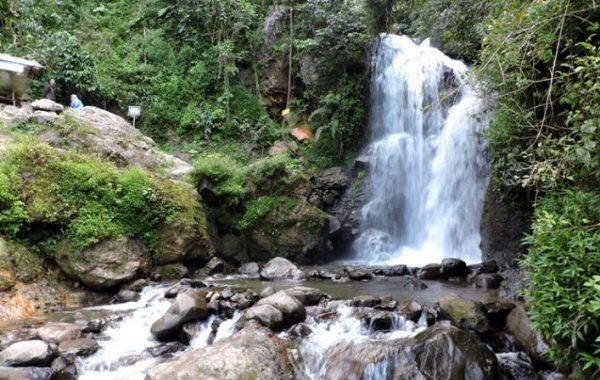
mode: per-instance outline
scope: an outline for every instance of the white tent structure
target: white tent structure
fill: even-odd
[[[0,97],[12,101],[14,105],[17,99],[22,97],[31,81],[34,72],[44,67],[42,65],[35,61],[11,56],[6,54],[0,54]]]

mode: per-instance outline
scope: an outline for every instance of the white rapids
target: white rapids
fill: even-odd
[[[161,343],[152,337],[150,330],[152,323],[162,316],[170,306],[171,302],[163,297],[169,286],[148,286],[141,291],[140,301],[95,307],[88,309],[104,310],[127,313],[123,319],[114,323],[100,334],[104,339],[98,340],[100,348],[95,354],[77,360],[78,380],[143,380],[148,370],[159,363],[163,359],[153,357],[147,350]],[[216,317],[212,314],[207,320],[201,323],[196,334],[190,342],[190,348],[202,348],[209,345],[208,341],[212,331],[212,324]],[[218,327],[214,340],[215,342],[226,338],[234,333],[234,325],[241,316],[241,312],[236,312],[232,319],[225,320]]]
[[[446,257],[457,257],[469,263],[481,261],[479,230],[484,197],[489,180],[489,164],[486,140],[482,135],[489,122],[490,116],[465,63],[451,59],[425,41],[418,46],[409,37],[383,34],[377,41],[372,63],[371,108],[371,123],[372,142],[367,149],[371,165],[368,180],[368,201],[362,209],[362,233],[355,243],[356,258],[365,261],[392,264],[400,263],[417,266],[440,261]]]
[[[369,326],[364,326],[361,320],[354,315],[356,309],[345,305],[339,304],[335,310],[338,315],[332,320],[319,321],[313,317],[307,317],[306,323],[312,330],[311,334],[302,340],[299,347],[300,354],[302,358],[302,371],[310,380],[317,380],[327,378],[327,372],[332,369],[330,360],[336,349],[342,347],[358,348],[362,343],[389,341],[404,338],[412,337],[425,329],[427,325],[424,312],[418,323],[406,320],[399,314],[393,322],[391,330],[386,332],[376,332]],[[365,380],[386,380],[385,372],[381,372],[381,368],[385,368],[387,364],[385,361],[371,364],[366,367],[361,378]]]

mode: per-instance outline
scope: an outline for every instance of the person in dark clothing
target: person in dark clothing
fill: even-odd
[[[50,79],[48,83],[46,85],[43,92],[43,98],[48,99],[55,101],[55,94],[56,84],[54,79]]]

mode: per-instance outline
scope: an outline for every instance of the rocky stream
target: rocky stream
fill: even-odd
[[[556,380],[567,378],[545,356],[548,346],[533,329],[520,295],[526,284],[520,271],[508,260],[491,260],[488,250],[493,231],[482,238],[489,167],[486,142],[481,135],[489,120],[485,103],[478,97],[466,65],[447,57],[424,41],[418,45],[406,37],[383,35],[376,41],[372,61],[372,140],[353,166],[367,172],[364,187],[349,185],[342,168],[331,168],[313,178],[295,215],[275,226],[280,236],[269,231],[271,219],[242,237],[220,232],[220,244],[213,246],[204,230],[201,249],[189,249],[200,234],[196,229],[180,231],[175,223],[160,231],[162,255],[149,267],[142,246],[126,238],[96,245],[84,252],[56,256],[58,265],[76,284],[64,292],[79,295],[82,285],[96,290],[84,301],[58,311],[4,321],[0,328],[0,380],[89,380],[292,379],[365,380],[402,379],[453,380],[463,379]],[[113,128],[68,141],[77,148],[94,146],[98,155],[120,158],[125,163],[140,161],[150,168],[166,158],[174,162],[168,176],[176,181],[192,169],[185,162],[163,154],[128,128],[128,124],[114,115]],[[196,190],[209,208],[220,203],[209,181],[200,181]],[[87,107],[74,117],[88,116],[90,124],[109,118],[104,111]],[[310,234],[299,227],[306,216],[324,215]],[[119,131],[120,141],[136,139],[137,143],[112,144],[106,137]],[[39,135],[49,142],[64,138],[48,131]],[[203,262],[204,267],[191,270],[182,263]],[[6,308],[19,304],[18,296],[11,296]],[[121,250],[131,253],[121,261],[114,259]]]

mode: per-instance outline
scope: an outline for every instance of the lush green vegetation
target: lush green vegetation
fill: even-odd
[[[155,178],[138,168],[122,170],[94,158],[57,150],[41,143],[28,140],[10,146],[0,165],[0,233],[14,238],[28,240],[32,243],[51,244],[62,238],[68,238],[79,248],[88,247],[106,238],[125,236],[143,238],[151,249],[156,242],[157,230],[161,224],[175,222],[192,225],[198,215],[198,204],[185,188],[168,181]],[[45,235],[37,236],[41,231]]]
[[[480,71],[496,103],[495,117],[490,129],[494,158],[495,186],[507,190],[524,189],[534,201],[533,231],[526,241],[530,250],[523,263],[528,272],[532,285],[527,295],[533,322],[553,345],[551,353],[553,359],[568,364],[575,364],[579,371],[586,370],[581,376],[597,376],[600,372],[600,323],[593,305],[600,301],[598,292],[588,284],[600,269],[598,246],[600,231],[598,208],[600,204],[598,146],[600,119],[600,56],[598,51],[600,22],[600,8],[589,1],[552,0],[524,2],[503,1],[491,12],[481,54]]]
[[[210,156],[197,161],[193,175],[194,179],[200,184],[205,180],[216,198],[215,203],[218,203],[219,220],[229,224],[230,228],[241,230],[248,229],[277,206],[281,206],[290,211],[298,202],[293,199],[293,194],[301,194],[305,188],[307,179],[301,168],[300,162],[286,154],[280,154],[272,157],[267,157],[256,161],[249,165],[245,165],[225,156]]]
[[[61,101],[73,92],[81,94],[84,101],[123,114],[128,104],[143,105],[142,129],[172,149],[200,158],[196,165],[195,180],[208,179],[220,203],[216,210],[232,229],[246,231],[276,207],[291,211],[293,195],[304,183],[302,166],[337,164],[363,144],[368,84],[368,43],[378,32],[393,31],[431,40],[449,54],[473,64],[496,111],[489,133],[494,160],[493,186],[533,209],[533,232],[524,240],[530,252],[523,262],[533,284],[527,295],[533,321],[553,346],[552,357],[576,368],[583,377],[598,377],[600,349],[598,318],[600,295],[598,239],[600,235],[599,129],[600,123],[600,8],[596,1],[578,0],[481,1],[477,0],[306,0],[277,2],[258,0],[210,0],[84,1],[0,0],[0,50],[41,60],[48,68],[31,89],[37,94],[48,77],[58,78]],[[117,175],[116,169],[66,154],[67,160],[24,169],[48,148],[14,148],[10,160],[0,163],[0,233],[18,236],[40,218],[58,225],[85,246],[108,234],[146,235],[175,210],[164,198],[163,184],[136,170]],[[290,98],[268,109],[260,102],[265,89],[261,81],[270,73],[265,56],[280,63],[285,83],[290,65]],[[295,158],[286,155],[262,158],[274,141],[290,139],[287,129],[296,125],[308,126],[317,138],[315,143],[300,146]],[[286,4],[294,10],[286,9],[273,43],[263,47],[263,26],[271,5]],[[287,106],[292,112],[284,121],[278,113]],[[138,227],[127,216],[133,214],[142,216]],[[24,187],[24,178],[33,178],[35,187]],[[19,130],[27,132],[36,125],[23,124]],[[22,176],[33,169],[35,176]]]

